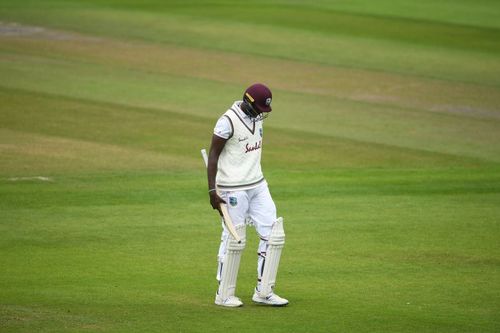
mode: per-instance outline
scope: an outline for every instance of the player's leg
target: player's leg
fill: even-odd
[[[260,238],[258,253],[257,273],[258,281],[254,295],[252,299],[259,303],[277,306],[283,306],[288,304],[287,300],[278,296],[274,293],[274,289],[281,253],[285,240],[285,235],[283,229],[283,218],[276,218],[276,208],[266,183],[253,190],[249,191],[249,197],[250,201],[249,208],[249,214],[255,226]]]
[[[241,255],[246,243],[245,234],[245,222],[248,206],[248,202],[246,194],[243,190],[236,192],[226,192],[222,193],[222,198],[227,202],[228,210],[236,230],[241,239],[241,243],[238,243],[226,229],[222,222],[223,229],[218,256],[217,280],[219,281],[219,285],[215,301],[217,305],[232,307],[240,306],[243,304],[240,299],[235,296],[236,285]]]

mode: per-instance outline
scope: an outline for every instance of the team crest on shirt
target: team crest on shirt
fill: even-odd
[[[229,204],[234,207],[237,206],[237,198],[235,197],[229,197]]]

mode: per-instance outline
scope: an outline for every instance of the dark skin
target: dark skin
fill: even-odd
[[[227,141],[227,139],[222,138],[214,134],[212,137],[212,140],[208,158],[207,174],[208,180],[208,185],[209,189],[215,189],[215,182],[219,157]],[[220,215],[222,216],[222,212],[220,208],[221,203],[225,204],[226,202],[218,195],[216,191],[210,191],[209,194],[210,198],[210,202],[213,208],[218,210]]]
[[[227,141],[227,139],[222,138],[214,134],[212,137],[211,145],[208,158],[207,174],[208,180],[208,186],[209,190],[216,188],[215,182],[217,171],[218,161],[221,153]],[[220,204],[226,204],[226,202],[218,195],[216,191],[210,191],[209,193],[211,206],[215,209],[218,210],[220,215],[222,216],[222,212],[220,208]],[[247,114],[249,114],[245,104],[242,104],[241,107],[243,111]]]

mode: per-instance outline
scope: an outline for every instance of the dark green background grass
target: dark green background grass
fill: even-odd
[[[497,332],[500,328],[500,107],[500,7],[497,1],[316,1],[312,3],[297,1],[166,1],[2,1],[0,9],[0,332],[214,332],[223,330],[281,332]],[[273,89],[273,112],[265,124],[264,171],[280,215],[284,217],[287,240],[278,276],[277,292],[291,301],[287,308],[265,308],[250,302],[255,282],[257,238],[252,228],[247,230],[248,244],[242,260],[237,293],[246,304],[242,309],[225,309],[214,306],[216,258],[221,223],[207,202],[205,169],[198,150],[208,147],[214,122],[248,85],[255,81],[265,82]]]

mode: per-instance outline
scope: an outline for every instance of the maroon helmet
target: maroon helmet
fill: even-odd
[[[247,88],[243,96],[243,102],[247,104],[249,113],[250,116],[256,120],[261,120],[267,117],[272,110],[271,106],[272,98],[272,94],[269,88],[265,85],[260,83],[256,83]]]

